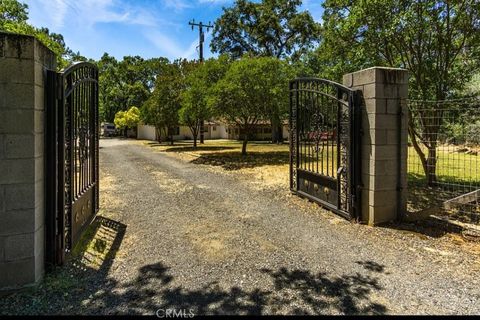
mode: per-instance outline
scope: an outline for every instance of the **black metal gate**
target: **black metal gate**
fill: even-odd
[[[46,205],[47,209],[46,252],[47,264],[58,265],[63,264],[66,254],[72,249],[84,230],[94,218],[99,209],[99,183],[98,156],[99,142],[98,109],[98,68],[91,63],[81,62],[72,65],[60,73],[48,70],[47,77],[46,144],[46,156],[47,186]]]
[[[360,170],[361,166],[360,157],[360,148],[359,93],[337,83],[322,79],[308,78],[301,78],[290,82],[290,187],[293,192],[316,202],[348,219],[355,219],[359,218],[360,198]]]

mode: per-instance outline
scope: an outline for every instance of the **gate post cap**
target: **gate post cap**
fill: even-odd
[[[408,83],[408,70],[400,68],[380,67],[377,66],[369,68],[346,74],[343,77],[343,82],[345,86],[350,87],[376,83],[377,84],[404,84]]]

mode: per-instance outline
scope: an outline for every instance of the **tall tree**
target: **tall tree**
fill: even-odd
[[[105,53],[98,62],[100,80],[101,84],[99,93],[100,97],[100,113],[102,121],[112,122],[116,113],[121,110],[126,111],[132,105],[142,106],[152,94],[156,76],[160,72],[162,64],[166,64],[168,60],[164,58],[144,59],[138,56],[126,56],[120,61]]]
[[[215,115],[214,111],[208,103],[210,93],[215,84],[223,77],[228,67],[229,59],[226,55],[222,55],[218,59],[212,58],[202,63],[191,63],[193,67],[190,73],[186,75],[184,88],[181,94],[181,108],[179,111],[180,122],[189,127],[192,133],[194,148],[197,148],[197,138],[201,128],[202,120],[209,119]]]
[[[338,78],[345,73],[376,65],[407,68],[411,73],[409,90],[411,98],[426,100],[443,100],[450,97],[463,86],[480,66],[480,2],[473,0],[423,0],[419,1],[403,0],[383,0],[361,1],[328,0],[324,3],[323,30],[323,40],[315,54],[310,57],[310,64],[325,76],[325,69],[329,75]],[[417,131],[413,121],[409,125],[410,138],[421,160],[429,185],[433,185],[436,180],[436,150],[439,130],[442,124],[442,110],[416,113],[423,132]],[[426,146],[427,152],[423,151],[419,144]]]
[[[246,56],[241,59],[233,62],[222,79],[215,85],[209,100],[210,105],[216,109],[217,114],[223,117],[232,124],[239,126],[243,141],[242,152],[244,156],[247,152],[247,145],[255,131],[259,121],[268,119],[272,112],[277,112],[279,106],[288,106],[288,79],[287,64],[275,58],[267,57],[260,57],[258,58]]]
[[[407,68],[411,73],[411,93],[414,98],[442,100],[451,96],[454,90],[462,86],[480,65],[480,2],[472,0],[424,0],[420,1],[402,0],[383,0],[361,1],[327,0],[324,5],[323,41],[317,51],[318,69],[335,69],[339,79],[342,73],[358,70],[358,68],[380,65]]]
[[[252,53],[256,55],[269,56],[280,58],[291,57],[297,58],[306,51],[319,39],[318,25],[307,11],[298,11],[303,1],[299,0],[264,0],[257,2],[246,0],[236,0],[233,6],[228,8],[223,8],[223,14],[215,23],[211,45],[211,51],[228,54],[237,59],[247,53]]]
[[[302,0],[263,0],[259,2],[255,2],[248,0],[236,0],[233,6],[223,9],[223,14],[215,23],[211,45],[211,51],[228,54],[234,58],[238,58],[247,53],[257,56],[269,56],[279,58],[289,58],[295,61],[300,58],[320,40],[319,24],[315,22],[308,11],[300,11]],[[271,123],[272,129],[272,142],[283,142],[281,120],[276,114],[272,113]]]
[[[122,111],[122,109],[118,107],[117,93],[122,94],[115,89],[120,85],[120,76],[118,70],[118,62],[115,58],[105,53],[97,63],[99,70],[99,81],[102,85],[99,88],[99,112],[101,121],[113,122],[115,116],[118,111]]]
[[[175,128],[179,123],[179,111],[181,107],[181,93],[185,86],[185,75],[191,66],[186,60],[177,60],[172,63],[163,64],[159,73],[156,78],[154,91],[150,97],[143,106],[142,111],[142,118],[144,122],[155,126],[157,131],[157,136],[161,139],[162,135],[168,138],[173,146],[173,133]]]

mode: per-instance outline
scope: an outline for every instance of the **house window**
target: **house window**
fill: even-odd
[[[216,131],[216,126],[213,126],[212,129],[212,131]]]

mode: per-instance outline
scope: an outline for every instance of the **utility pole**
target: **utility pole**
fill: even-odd
[[[214,28],[213,27],[210,22],[207,24],[203,24],[202,22],[196,23],[194,19],[188,23],[191,27],[193,31],[195,27],[198,27],[199,31],[199,61],[203,63],[203,53],[204,33],[204,28],[206,28],[207,32],[210,28]],[[203,144],[204,142],[204,119],[201,120],[200,137],[200,143]]]

